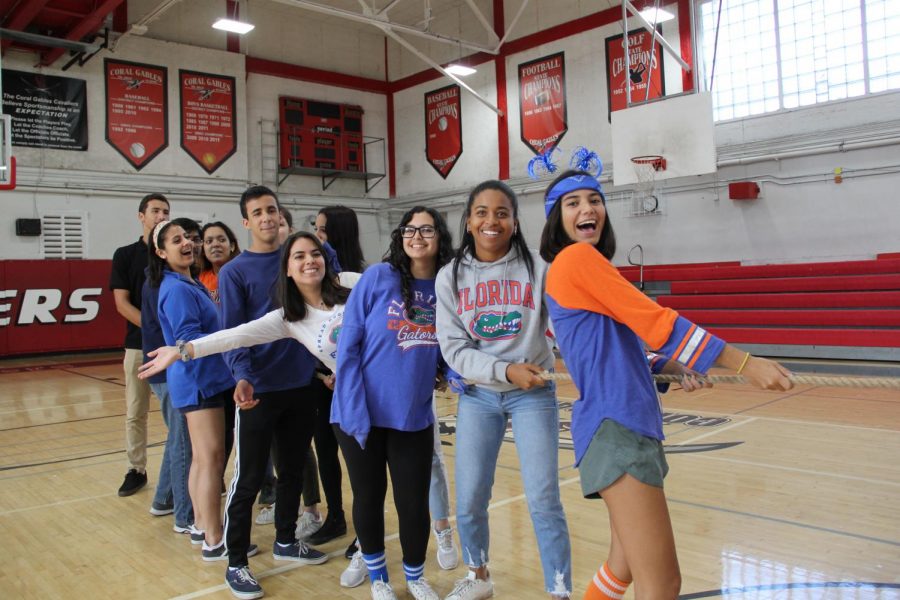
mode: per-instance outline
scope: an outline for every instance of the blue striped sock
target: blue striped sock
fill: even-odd
[[[386,566],[385,551],[372,554],[362,554],[366,566],[369,573],[370,581],[374,582],[377,580],[381,580],[385,582],[389,582]]]
[[[408,581],[420,579],[424,574],[424,563],[415,566],[407,564],[406,562],[403,562],[403,568],[406,579]]]

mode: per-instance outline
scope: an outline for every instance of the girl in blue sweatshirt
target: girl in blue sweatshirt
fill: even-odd
[[[384,263],[368,267],[347,301],[338,347],[336,381],[331,417],[345,459],[353,494],[353,520],[372,585],[373,600],[395,600],[395,595],[388,581],[384,550],[384,503],[387,487],[386,469],[390,469],[408,590],[417,600],[437,600],[437,596],[422,576],[429,535],[429,487],[433,441],[432,395],[442,358],[435,330],[435,274],[452,256],[452,238],[440,214],[431,208],[413,207],[403,216],[397,229],[392,232],[390,249]]]
[[[234,381],[220,355],[195,361],[174,363],[167,374],[172,405],[185,415],[191,440],[192,456],[188,484],[198,532],[205,532],[201,555],[205,561],[226,559],[221,510],[220,488],[223,474],[225,430],[224,405],[231,401]],[[219,330],[218,310],[207,290],[192,277],[190,268],[194,261],[193,242],[186,237],[183,228],[171,222],[162,222],[156,226],[150,236],[148,281],[150,286],[159,288],[158,315],[163,337],[167,344],[183,348],[186,342]]]

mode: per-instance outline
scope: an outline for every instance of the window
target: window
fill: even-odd
[[[726,120],[900,88],[900,3],[895,0],[720,0],[708,0],[699,3],[702,35],[701,50],[704,62],[706,87],[712,89],[715,120]],[[720,29],[716,43],[716,23]]]

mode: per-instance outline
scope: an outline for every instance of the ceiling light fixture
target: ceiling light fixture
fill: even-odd
[[[445,70],[449,73],[459,76],[467,76],[476,73],[477,71],[476,69],[459,64],[454,63],[447,66]]]
[[[251,24],[234,20],[222,18],[216,21],[212,26],[213,28],[243,35],[254,29],[255,26]]]
[[[651,8],[647,8],[639,12],[639,14],[652,25],[653,25],[671,20],[675,18],[673,14],[662,9]]]

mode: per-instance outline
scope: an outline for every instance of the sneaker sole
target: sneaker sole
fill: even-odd
[[[154,516],[164,516],[175,513],[173,508],[165,509],[157,509],[152,507],[149,509],[149,513]]]
[[[297,562],[304,564],[317,565],[325,563],[328,559],[328,555],[324,555],[319,558],[312,558],[314,559],[279,555],[273,553],[272,557],[276,560],[279,560]]]
[[[127,497],[132,495],[144,488],[147,484],[146,480],[143,484],[135,488],[127,489],[125,490],[119,489],[117,493],[119,497]]]
[[[222,555],[214,556],[210,556],[202,555],[202,559],[207,562],[213,562],[225,560],[229,559],[227,551],[223,551]],[[254,556],[258,553],[258,548],[255,544],[251,544],[248,549],[247,554],[247,558]]]
[[[235,590],[228,586],[231,592],[234,596],[243,600],[253,600],[264,597],[264,591],[254,592],[242,592]]]
[[[364,573],[361,579],[357,582],[346,583],[342,580],[340,580],[340,585],[345,588],[354,588],[358,587],[364,583],[368,576],[368,574]]]

